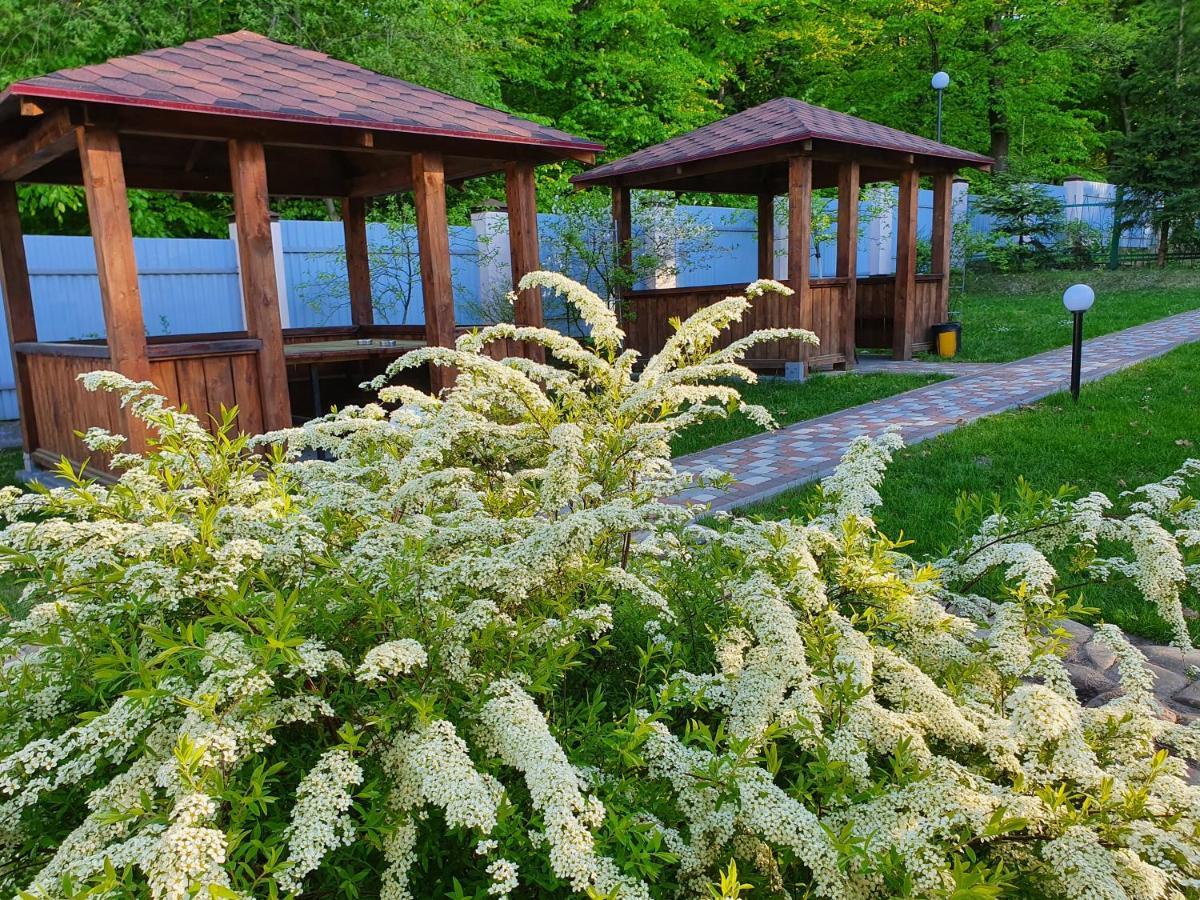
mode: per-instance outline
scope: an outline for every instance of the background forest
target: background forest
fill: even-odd
[[[1200,179],[1200,14],[1193,0],[371,0],[36,0],[0,0],[0,82],[244,28],[555,125],[605,143],[614,157],[783,94],[919,133],[933,135],[935,104],[928,75],[944,68],[954,79],[945,94],[945,141],[994,156],[999,170],[1047,182],[1074,173],[1136,186],[1140,197],[1196,210]],[[139,194],[133,198],[135,228],[141,235],[224,235],[224,199]],[[86,232],[82,198],[73,188],[34,188],[23,195],[28,232]],[[489,196],[502,196],[502,186],[485,181],[469,186],[454,202],[456,216]],[[566,188],[566,172],[549,167],[541,173],[544,203]],[[291,216],[324,216],[320,204],[291,204]]]

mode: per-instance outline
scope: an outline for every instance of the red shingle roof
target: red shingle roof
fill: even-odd
[[[553,148],[589,151],[603,149],[601,145],[513,115],[340,61],[321,53],[274,41],[247,30],[73,69],[67,69],[12,84],[0,98],[12,96],[107,103],[256,118],[511,142]]]
[[[778,98],[600,166],[572,178],[580,184],[602,182],[625,175],[807,140],[821,140],[961,162],[966,165],[986,165],[993,161],[988,157],[790,98]]]

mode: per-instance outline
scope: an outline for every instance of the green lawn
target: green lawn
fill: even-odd
[[[1138,270],[1130,272],[1045,272],[1027,275],[1011,275],[979,282],[968,292],[952,298],[951,307],[960,313],[963,329],[963,345],[958,360],[970,362],[999,362],[1012,360],[1069,344],[1071,337],[1071,318],[1062,305],[1061,292],[1070,284],[1081,281],[1093,285],[1098,295],[1094,306],[1085,316],[1085,337],[1093,337],[1200,307],[1200,271],[1188,269],[1159,273],[1155,270]]]
[[[17,472],[23,468],[23,456],[20,450],[11,449],[7,450],[0,450],[0,486],[12,485],[18,483],[16,478]]]
[[[800,383],[774,379],[765,379],[754,385],[736,384],[746,402],[763,406],[771,412],[781,426],[813,418],[927,385],[943,379],[940,375],[871,373],[838,375],[817,374]],[[672,444],[673,455],[680,456],[758,433],[762,430],[740,414],[734,414],[727,418],[710,420],[696,425],[679,435]]]
[[[1018,476],[1024,475],[1036,488],[1051,489],[1069,483],[1082,492],[1098,490],[1111,494],[1166,476],[1188,457],[1200,454],[1200,345],[1193,344],[1085,387],[1078,407],[1064,394],[1054,395],[1030,407],[990,417],[903,451],[894,462],[882,489],[883,505],[876,520],[884,533],[894,536],[902,532],[916,541],[910,550],[919,556],[934,556],[957,538],[952,512],[959,492],[1012,494]],[[1083,599],[1101,610],[1101,618],[1148,637],[1166,640],[1168,633],[1151,609],[1124,584],[1090,588]],[[773,519],[802,513],[812,493],[812,487],[797,489],[751,507],[747,512]]]

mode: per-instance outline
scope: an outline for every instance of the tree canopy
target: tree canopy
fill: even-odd
[[[571,130],[606,143],[612,154],[623,154],[775,97],[789,95],[917,133],[933,135],[936,104],[929,76],[942,68],[953,78],[944,98],[944,138],[950,143],[991,154],[1001,169],[1047,180],[1074,174],[1104,175],[1113,153],[1139,127],[1151,128],[1163,91],[1148,84],[1174,48],[1170,27],[1190,0],[847,0],[487,0],[224,0],[220,4],[195,0],[77,0],[71,3],[0,0],[0,29],[11,38],[0,48],[0,80],[5,81],[244,28]],[[220,233],[223,207],[157,197],[147,200],[136,222],[140,233]],[[26,194],[26,211],[43,229],[85,230],[79,199],[60,191]],[[460,199],[459,207],[501,190],[498,184],[483,183]],[[1174,96],[1196,109],[1192,77]],[[543,179],[561,183],[563,172],[551,169]],[[324,208],[314,204],[298,212],[320,215]]]

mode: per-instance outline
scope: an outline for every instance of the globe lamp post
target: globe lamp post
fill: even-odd
[[[1071,393],[1074,400],[1078,402],[1080,388],[1083,318],[1084,314],[1094,303],[1095,295],[1092,287],[1080,283],[1068,287],[1063,295],[1064,306],[1073,316],[1073,329],[1071,375]]]
[[[944,90],[950,83],[950,76],[944,71],[939,71],[932,76],[931,81],[931,87],[935,90],[937,97],[937,115],[936,138],[939,143],[942,139],[942,99]]]

